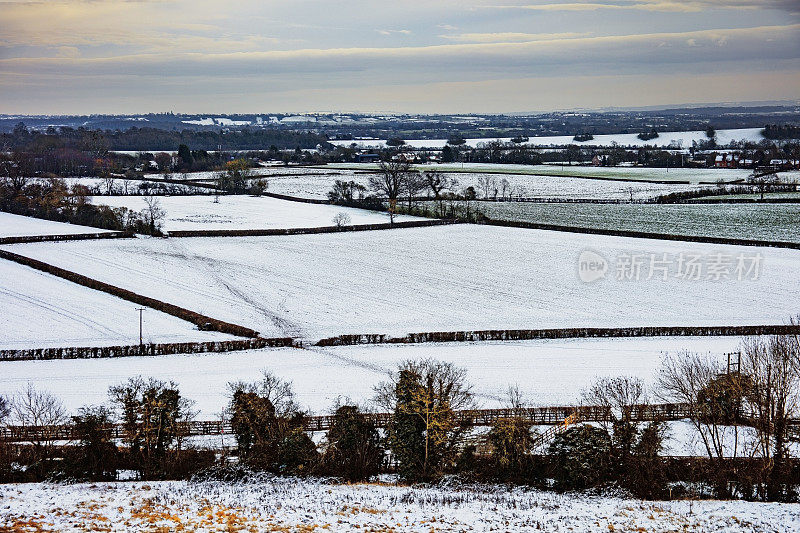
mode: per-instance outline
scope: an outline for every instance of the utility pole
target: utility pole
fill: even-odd
[[[143,317],[143,312],[145,308],[137,308],[135,309],[139,311],[139,345],[142,346],[143,344],[143,337],[142,330],[143,322],[142,315]]]

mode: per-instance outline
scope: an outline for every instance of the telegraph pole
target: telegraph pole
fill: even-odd
[[[143,343],[142,326],[143,324],[142,315],[145,308],[137,308],[135,309],[139,311],[139,344],[141,347]]]

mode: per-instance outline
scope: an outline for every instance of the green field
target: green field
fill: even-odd
[[[683,235],[800,242],[800,204],[595,204],[563,203],[506,203],[480,202],[478,208],[488,217],[495,219],[613,230],[624,230]]]

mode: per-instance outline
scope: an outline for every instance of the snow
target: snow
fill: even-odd
[[[602,146],[607,147],[615,144],[621,146],[653,146],[689,149],[694,141],[699,142],[708,139],[705,131],[680,131],[678,132],[660,132],[657,138],[646,141],[639,139],[636,133],[595,135],[592,140],[581,142],[575,141],[571,135],[563,136],[529,137],[528,145],[537,146],[563,146],[573,144],[587,146]],[[723,147],[733,141],[744,141],[756,143],[764,139],[761,133],[763,128],[744,128],[740,129],[716,130],[716,143]],[[385,140],[332,140],[331,144],[342,146],[349,146],[353,144],[363,148],[372,147],[386,147]],[[416,148],[442,149],[448,140],[442,139],[436,140],[406,140],[406,145]],[[474,148],[483,143],[488,143],[493,141],[512,142],[510,138],[490,138],[466,139],[466,146]]]
[[[430,163],[413,166],[420,171],[437,170],[441,172],[456,173],[454,177],[459,178],[459,174],[482,173],[498,174],[494,177],[498,182],[504,177],[512,179],[510,175],[517,174],[535,176],[565,176],[578,178],[583,177],[588,179],[599,178],[606,180],[649,181],[664,182],[659,185],[667,186],[671,183],[708,184],[715,184],[719,181],[732,182],[745,179],[753,173],[749,169],[685,168],[625,167],[598,167],[587,165],[560,165],[554,164],[532,165],[484,163]],[[330,163],[323,168],[340,170],[347,169],[365,171],[376,170],[378,165],[371,163]],[[785,180],[790,180],[793,176],[793,172],[780,173]],[[602,183],[598,183],[596,187],[603,187]]]
[[[384,381],[402,361],[429,358],[450,362],[465,369],[479,405],[486,408],[505,407],[507,387],[517,385],[528,405],[574,405],[580,402],[580,394],[595,378],[628,375],[639,377],[648,385],[652,384],[664,353],[688,350],[721,356],[737,349],[740,339],[736,337],[660,337],[651,338],[535,340],[519,342],[439,343],[412,345],[388,345],[262,349],[238,352],[88,360],[20,361],[2,363],[3,372],[0,376],[0,393],[12,394],[31,381],[60,398],[71,413],[85,405],[106,403],[108,387],[139,375],[177,383],[183,396],[195,401],[199,419],[215,419],[227,403],[227,382],[256,380],[264,369],[292,383],[300,406],[314,414],[328,414],[338,397],[348,398],[365,406],[374,396],[373,387]]]
[[[216,125],[225,126],[244,126],[249,125],[253,122],[246,120],[234,120],[224,117],[207,117],[199,120],[184,120],[182,123],[205,126],[212,126]]]
[[[14,349],[77,346],[102,346],[139,344],[139,315],[135,304],[70,282],[9,261],[0,261],[0,349]],[[223,340],[234,338],[220,333],[198,331],[194,325],[158,311],[148,309],[143,312],[144,341],[156,343]],[[27,378],[35,382],[38,376],[32,375]]]
[[[400,336],[412,332],[485,329],[699,325],[780,324],[797,314],[800,297],[800,254],[795,250],[715,245],[472,225],[459,225],[363,232],[269,237],[166,239],[134,239],[72,243],[37,243],[8,246],[13,251],[220,319],[253,328],[266,336],[291,336],[312,339],[348,333],[384,333]],[[725,257],[761,258],[758,279],[708,279],[704,269],[700,280],[675,278],[679,256],[699,255],[701,261],[711,262],[717,253]],[[608,264],[607,278],[584,284],[578,277],[578,256],[587,249],[601,255]],[[634,255],[647,260],[639,280],[617,279],[617,266]],[[652,254],[661,260],[666,253],[673,269],[665,281],[658,272],[648,280],[648,265]]]
[[[557,203],[483,202],[477,207],[487,216],[494,219],[561,225],[583,228],[599,228],[611,230],[626,230],[673,234],[796,242],[800,244],[800,204],[793,203],[777,204],[635,204]]]
[[[16,237],[46,235],[61,235],[91,233],[105,233],[107,230],[58,222],[13,214],[4,212],[0,212],[0,238],[5,237]]]
[[[0,485],[0,528],[13,529],[24,526],[32,530],[73,532],[92,530],[188,530],[201,532],[235,530],[266,531],[448,531],[725,531],[730,533],[755,531],[790,533],[800,531],[800,505],[736,501],[649,501],[575,493],[561,494],[525,488],[488,485],[418,486],[397,486],[385,484],[337,484],[316,478],[296,479],[262,477],[249,482],[122,482],[63,485],[42,483]]]
[[[311,204],[282,200],[269,197],[256,197],[241,195],[219,197],[219,203],[215,203],[213,196],[204,195],[200,196],[181,196],[159,197],[159,202],[166,215],[162,225],[165,231],[291,228],[334,226],[333,218],[339,213],[345,213],[351,218],[351,224],[389,223],[388,214],[359,209],[328,205]],[[120,196],[99,196],[92,198],[92,203],[107,205],[114,207],[125,207],[138,212],[146,206],[142,197]],[[414,217],[401,216],[396,220],[422,220]]]
[[[670,193],[697,189],[704,186],[681,184],[660,184],[614,180],[603,180],[575,177],[546,176],[547,171],[554,172],[553,168],[545,168],[538,174],[492,174],[491,176],[500,195],[502,179],[508,180],[511,187],[513,196],[548,198],[567,198],[612,199],[629,200],[632,194],[635,199],[643,199]],[[351,174],[278,176],[269,179],[271,192],[307,198],[326,198],[335,180],[355,181],[367,187],[370,174],[352,172]],[[484,197],[479,179],[488,175],[477,168],[475,172],[454,172],[447,176],[457,180],[457,185],[451,189],[457,193],[469,186],[474,186],[480,198]],[[423,170],[431,170],[430,166],[419,166]]]

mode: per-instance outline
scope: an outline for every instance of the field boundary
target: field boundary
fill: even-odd
[[[51,360],[84,359],[130,357],[145,356],[156,356],[180,354],[216,353],[275,347],[297,347],[296,342],[291,338],[257,338],[216,341],[173,343],[150,343],[139,345],[122,345],[95,347],[67,347],[0,350],[0,361]]]
[[[258,332],[249,328],[215,319],[176,305],[138,294],[128,290],[84,276],[68,270],[34,259],[5,250],[0,249],[0,258],[15,262],[58,277],[74,283],[118,297],[122,299],[160,311],[197,325],[199,330],[210,331],[216,331],[241,337],[252,338],[258,337]]]
[[[784,241],[772,241],[718,237],[669,234],[646,232],[631,230],[615,230],[599,228],[578,227],[528,222],[500,220],[487,218],[480,224],[503,227],[509,227],[589,234],[650,239],[689,242],[714,244],[780,248],[795,249],[800,250],[800,243]]]
[[[168,232],[168,236],[177,238],[190,237],[233,237],[266,236],[296,235],[330,233],[338,233],[362,231],[384,230],[410,228],[439,226],[457,224],[462,222],[448,219],[433,219],[429,220],[396,222],[394,224],[384,223],[353,225],[339,227],[331,226],[296,228],[245,229],[219,230],[195,230],[173,231]]]
[[[435,342],[466,342],[582,338],[633,337],[688,336],[743,336],[800,334],[800,325],[749,325],[744,326],[654,326],[615,328],[564,328],[487,330],[409,333],[401,338],[383,334],[362,334],[340,335],[319,340],[315,345],[322,347],[373,344],[413,344]]]
[[[135,235],[133,233],[118,231],[111,231],[100,233],[82,233],[58,235],[44,235],[22,236],[0,237],[0,245],[13,244],[42,242],[53,241],[66,241],[85,240],[104,239],[127,238],[131,238]]]

